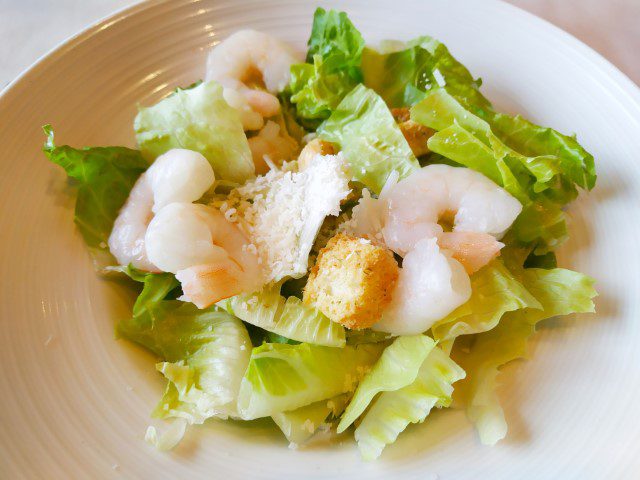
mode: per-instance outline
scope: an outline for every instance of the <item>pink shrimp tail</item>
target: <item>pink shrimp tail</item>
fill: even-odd
[[[476,272],[500,254],[500,250],[504,247],[504,244],[496,240],[493,236],[486,233],[470,232],[447,232],[440,235],[438,239],[438,243],[441,248],[452,252],[452,257],[460,262],[469,275]]]

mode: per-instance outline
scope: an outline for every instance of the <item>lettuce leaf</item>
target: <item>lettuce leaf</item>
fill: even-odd
[[[123,147],[89,147],[78,149],[66,145],[56,146],[54,140],[54,131],[50,125],[45,125],[43,129],[47,137],[43,150],[49,160],[62,167],[70,178],[77,182],[78,190],[75,208],[75,222],[89,248],[97,268],[117,263],[110,254],[107,244],[115,219],[139,176],[149,167],[139,151]]]
[[[152,161],[158,156],[173,148],[184,148],[199,152],[207,158],[214,170],[217,179],[228,180],[241,183],[254,176],[254,166],[246,137],[244,133],[238,112],[227,104],[223,97],[223,88],[215,82],[209,81],[186,90],[179,89],[173,94],[153,106],[146,108],[140,108],[134,122],[137,142],[145,158]]]
[[[365,460],[372,460],[378,457],[386,445],[393,443],[401,432],[411,423],[420,423],[424,421],[433,407],[447,407],[451,404],[453,389],[452,384],[465,377],[465,372],[443,352],[439,347],[432,349],[422,364],[414,381],[410,384],[394,391],[386,391],[380,394],[366,413],[354,433],[360,452]]]
[[[519,117],[511,117],[486,109],[482,111],[482,117],[475,115],[453,96],[441,88],[428,93],[423,100],[411,109],[411,119],[439,131],[428,140],[429,147],[432,151],[458,163],[478,171],[506,189],[523,204],[523,211],[514,224],[505,242],[515,241],[523,245],[533,245],[538,256],[557,248],[567,237],[565,214],[560,209],[577,196],[578,188],[592,188],[596,179],[593,164],[593,157],[578,145],[574,138],[565,136],[551,129],[539,127]]]
[[[289,442],[298,445],[302,444],[309,440],[320,427],[325,424],[330,418],[339,416],[343,411],[346,404],[348,394],[343,394],[328,400],[323,400],[304,406],[292,411],[276,413],[271,417],[283,433]]]
[[[341,101],[358,83],[346,70],[339,69],[332,71],[320,56],[314,56],[313,63],[295,64],[291,66],[291,78],[289,88],[291,92],[289,99],[295,105],[297,117],[305,127],[315,129],[324,120],[328,118]]]
[[[337,430],[339,434],[350,426],[366,409],[376,395],[384,391],[394,391],[411,384],[415,380],[421,365],[435,346],[435,342],[430,338],[424,335],[413,335],[397,337],[392,344],[384,350],[380,358],[358,386],[339,423]]]
[[[295,345],[267,343],[253,349],[250,361],[241,385],[238,400],[238,409],[242,419],[251,419],[274,415],[280,412],[290,411],[321,400],[329,399],[343,393],[353,391],[359,380],[375,362],[386,344],[370,344],[353,347],[334,348],[303,343]]]
[[[342,100],[337,108],[318,130],[321,139],[340,145],[349,166],[353,178],[363,183],[374,193],[379,193],[391,172],[396,170],[402,179],[419,168],[419,164],[384,101],[374,91],[359,85]]]
[[[461,335],[478,333],[490,330],[495,327],[506,312],[527,308],[540,310],[542,307],[540,303],[504,265],[502,260],[498,258],[471,276],[472,295],[469,300],[432,326],[432,332],[436,340],[451,340]]]
[[[120,336],[144,346],[166,361],[157,364],[157,368],[168,380],[167,388],[161,401],[154,411],[154,415],[163,418],[183,417],[190,423],[200,423],[212,416],[236,415],[235,404],[241,380],[247,367],[251,350],[251,343],[246,329],[240,320],[226,313],[212,309],[200,310],[192,304],[173,300],[163,300],[141,314],[120,322],[117,331]]]
[[[526,357],[528,339],[535,331],[537,322],[558,315],[594,312],[594,306],[592,298],[596,296],[593,279],[580,273],[564,269],[544,269],[532,268],[520,270],[519,277],[523,284],[540,302],[542,309],[522,309],[505,314],[496,328],[477,335],[468,351],[461,348],[454,350],[454,357],[468,373],[467,378],[460,386],[460,396],[466,405],[468,417],[475,424],[483,444],[492,445],[506,436],[507,428],[504,414],[495,391],[500,367],[513,360]]]
[[[345,345],[345,331],[343,326],[332,321],[316,309],[305,305],[298,297],[290,297],[286,299],[280,295],[280,284],[274,284],[255,294],[241,294],[221,301],[217,305],[246,322],[287,338],[301,342],[336,347],[341,347]]]
[[[291,102],[295,105],[298,118],[305,127],[315,129],[321,121],[327,118],[340,102],[362,79],[360,63],[365,41],[345,13],[317,8],[314,14],[313,25],[308,44],[306,63],[291,65],[291,80],[287,90]]]
[[[307,61],[310,62],[314,56],[319,55],[323,58],[339,57],[343,59],[343,63],[350,67],[355,68],[359,67],[361,54],[364,47],[364,40],[360,33],[349,19],[346,13],[333,10],[326,11],[322,8],[318,7],[314,13],[313,24],[308,44]]]
[[[452,56],[445,45],[430,37],[424,36],[405,43],[399,42],[387,42],[380,51],[365,47],[362,57],[362,68],[365,86],[373,89],[392,107],[411,106],[424,97],[425,93],[433,89],[442,87],[457,98],[466,99],[465,103],[484,108],[490,107],[490,103],[479,91],[481,80],[475,80],[467,69]]]
[[[174,274],[165,272],[161,273],[150,273],[137,269],[131,265],[111,268],[108,271],[115,271],[123,273],[133,280],[139,282],[143,283],[143,288],[136,300],[133,307],[133,316],[139,318],[146,314],[153,315],[154,309],[175,289],[180,286],[180,282],[176,279]]]

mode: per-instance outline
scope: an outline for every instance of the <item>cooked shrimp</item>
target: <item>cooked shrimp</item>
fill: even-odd
[[[472,274],[487,264],[494,258],[499,255],[500,251],[504,244],[496,240],[493,236],[486,233],[470,232],[446,232],[438,235],[438,243],[441,248],[452,252],[452,257],[462,264],[468,274]]]
[[[454,256],[458,256],[457,249],[460,248],[460,258],[465,258],[465,262],[473,270],[492,258],[486,252],[498,253],[502,245],[497,241],[511,225],[522,209],[522,205],[506,191],[478,172],[467,168],[458,168],[445,165],[430,165],[412,174],[388,189],[383,198],[387,205],[382,231],[385,243],[398,254],[403,255],[412,250],[416,242],[424,238],[442,238],[454,252]],[[493,242],[487,237],[478,237],[472,242],[482,246],[478,259],[472,259],[474,252],[469,249],[470,233],[487,234],[494,238]],[[438,222],[445,220],[452,221],[454,233],[468,232],[468,237],[443,235],[444,229]]]
[[[448,251],[440,249],[435,238],[419,240],[404,258],[397,282],[392,294],[390,303],[383,312],[382,320],[372,327],[376,330],[383,331],[398,335],[418,334],[426,331],[436,322],[467,301],[471,294],[470,279],[462,265],[452,257]]]
[[[253,30],[241,30],[231,35],[213,49],[208,57],[206,79],[217,81],[225,87],[225,98],[229,104],[240,110],[245,130],[254,130],[262,127],[262,119],[276,115],[280,109],[280,104],[275,94],[282,91],[289,81],[291,64],[302,62],[302,57],[283,42],[267,34]],[[258,87],[262,86],[266,87],[267,92]]]
[[[269,170],[269,163],[277,165],[281,165],[283,161],[294,159],[299,149],[298,143],[285,132],[284,133],[279,125],[272,121],[268,121],[262,130],[255,136],[248,139],[249,146],[252,153],[252,157],[255,165],[256,174],[261,175],[265,173]]]
[[[226,219],[222,213],[215,208],[200,204],[186,203],[171,203],[160,210],[150,223],[145,236],[146,247],[149,260],[163,271],[175,273],[177,279],[181,282],[185,300],[193,303],[200,308],[205,308],[220,300],[244,292],[250,292],[260,287],[262,277],[257,257],[249,247],[249,241],[237,227]]]
[[[139,178],[132,189],[128,198],[115,221],[108,243],[111,252],[120,265],[132,265],[137,268],[148,271],[158,271],[157,267],[148,259],[144,239],[147,227],[156,212],[169,203],[177,201],[188,202],[199,199],[211,186],[215,179],[213,170],[206,158],[197,152],[181,149],[173,149],[158,157],[152,165]]]
[[[468,300],[471,291],[469,275],[485,265],[498,254],[503,245],[497,240],[511,225],[523,207],[504,190],[479,173],[469,169],[451,167],[444,165],[430,165],[396,183],[397,177],[389,179],[376,200],[367,191],[354,210],[350,230],[386,245],[404,258],[396,287],[391,295],[391,303],[383,313],[382,320],[373,328],[396,334],[410,334],[424,332],[434,323]],[[446,232],[438,222],[444,220],[452,222],[454,231]]]

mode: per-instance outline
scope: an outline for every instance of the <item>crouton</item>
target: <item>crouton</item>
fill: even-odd
[[[316,138],[308,143],[301,151],[298,160],[299,170],[302,171],[308,168],[317,155],[334,155],[336,152],[332,144]]]
[[[427,142],[430,137],[434,135],[435,131],[410,119],[410,113],[408,108],[392,108],[392,113],[397,122],[400,129],[414,154],[418,157],[426,154],[430,151],[427,145]]]
[[[374,245],[368,240],[343,234],[338,234],[332,238],[320,252],[304,289],[303,302],[317,308],[332,320],[350,329],[368,328],[380,320],[383,310],[388,304],[399,273],[399,267],[390,251],[382,247]]]

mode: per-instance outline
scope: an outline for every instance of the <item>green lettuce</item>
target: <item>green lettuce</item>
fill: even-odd
[[[424,421],[434,406],[440,408],[450,406],[452,399],[453,388],[452,384],[465,377],[465,372],[443,352],[440,348],[436,347],[431,350],[419,369],[415,381],[397,390],[382,392],[363,417],[354,434],[360,451],[365,460],[372,460],[378,457],[386,445],[393,443],[401,432],[411,423],[420,423]]]
[[[329,117],[347,93],[359,83],[343,70],[331,71],[319,55],[313,59],[313,63],[295,64],[291,66],[291,78],[289,87],[291,92],[289,99],[295,105],[297,116],[301,123],[309,128],[315,129],[322,121]]]
[[[460,393],[466,405],[468,417],[476,426],[482,443],[490,445],[494,444],[506,435],[507,427],[504,414],[495,391],[500,367],[513,360],[526,357],[528,339],[535,331],[537,323],[544,319],[559,315],[594,312],[594,305],[592,299],[596,296],[593,279],[580,273],[558,268],[552,269],[529,268],[519,271],[519,277],[526,289],[534,295],[541,304],[542,309],[524,309],[510,312],[504,315],[497,327],[476,336],[469,349],[455,349],[454,357],[467,371],[467,379],[461,384]]]
[[[321,121],[329,117],[345,95],[351,91],[362,79],[360,64],[364,40],[345,13],[319,8],[315,11],[311,34],[308,42],[307,63],[292,65],[290,83],[287,89],[292,103],[295,104],[298,118],[305,126],[315,129]]]
[[[482,81],[474,79],[468,70],[452,56],[445,45],[430,37],[423,36],[406,43],[398,42],[385,42],[380,50],[365,48],[362,57],[362,68],[365,86],[375,90],[387,103],[390,107],[398,107],[411,106],[424,97],[425,93],[433,89],[442,87],[457,98],[466,99],[465,103],[484,108],[490,107],[490,102],[478,91]]]
[[[316,309],[306,305],[297,297],[290,297],[286,299],[280,295],[280,285],[276,284],[265,288],[260,292],[252,294],[241,294],[221,301],[217,305],[246,322],[287,338],[301,342],[336,347],[341,347],[345,345],[345,331],[343,326],[332,321]]]
[[[236,400],[241,380],[247,367],[252,346],[246,329],[240,320],[226,313],[212,309],[200,310],[192,304],[173,300],[164,300],[156,303],[153,307],[118,324],[117,333],[122,337],[144,346],[164,360],[156,368],[169,380],[163,397],[152,414],[161,418],[184,418],[190,423],[200,423],[212,416],[236,415]]]
[[[596,179],[593,164],[593,157],[581,148],[573,138],[562,135],[554,130],[537,126],[518,117],[511,117],[488,110],[482,110],[482,117],[475,115],[453,96],[443,89],[437,89],[428,93],[425,98],[411,109],[411,119],[439,131],[428,140],[428,147],[434,152],[458,163],[478,171],[502,186],[523,204],[523,210],[505,241],[535,246],[535,254],[542,255],[556,248],[567,238],[565,215],[561,208],[577,196],[578,188],[592,188]]]
[[[471,283],[472,293],[469,300],[432,326],[432,332],[436,340],[451,340],[461,335],[478,333],[490,330],[496,326],[505,313],[526,308],[541,310],[541,304],[504,265],[501,259],[496,259],[471,276]]]
[[[253,419],[293,410],[321,400],[329,399],[343,393],[353,391],[359,380],[375,362],[386,344],[370,344],[353,347],[334,348],[303,343],[295,345],[266,343],[253,349],[250,361],[241,385],[238,400],[238,409],[242,419]]]
[[[327,421],[340,415],[344,409],[347,399],[347,394],[343,394],[328,400],[323,400],[304,406],[292,411],[276,413],[271,417],[283,433],[289,442],[298,445],[302,444],[309,440],[320,427],[327,424]]]
[[[134,123],[137,141],[143,155],[150,161],[169,150],[175,148],[183,148],[200,152],[212,165],[217,179],[228,180],[240,183],[254,176],[254,166],[246,137],[244,133],[238,112],[227,104],[223,97],[223,88],[215,82],[209,81],[186,90],[179,89],[173,94],[153,106],[146,108],[140,108]]]
[[[133,186],[141,174],[149,167],[139,151],[120,146],[110,147],[90,147],[78,149],[66,145],[56,146],[54,142],[54,133],[51,125],[44,125],[44,131],[47,136],[43,151],[49,160],[62,167],[70,178],[77,182],[78,190],[75,208],[75,222],[91,252],[97,267],[116,264],[109,251],[107,244],[113,225]]]
[[[136,300],[133,307],[133,316],[139,318],[143,317],[143,315],[153,315],[154,309],[173,291],[180,285],[174,274],[165,272],[161,273],[150,273],[137,269],[131,265],[127,266],[120,266],[108,269],[111,271],[122,272],[135,281],[143,283],[143,288]]]
[[[385,103],[374,91],[359,85],[344,98],[337,108],[318,130],[321,139],[339,144],[348,164],[353,178],[363,183],[374,193],[379,193],[391,172],[396,171],[402,179],[419,168],[419,164]]]
[[[414,381],[423,362],[435,346],[435,342],[430,338],[424,335],[414,335],[397,337],[392,344],[386,348],[372,370],[367,374],[359,385],[354,395],[341,419],[337,429],[338,433],[342,432],[352,424],[367,408],[375,396],[381,392],[397,390],[410,384]]]

